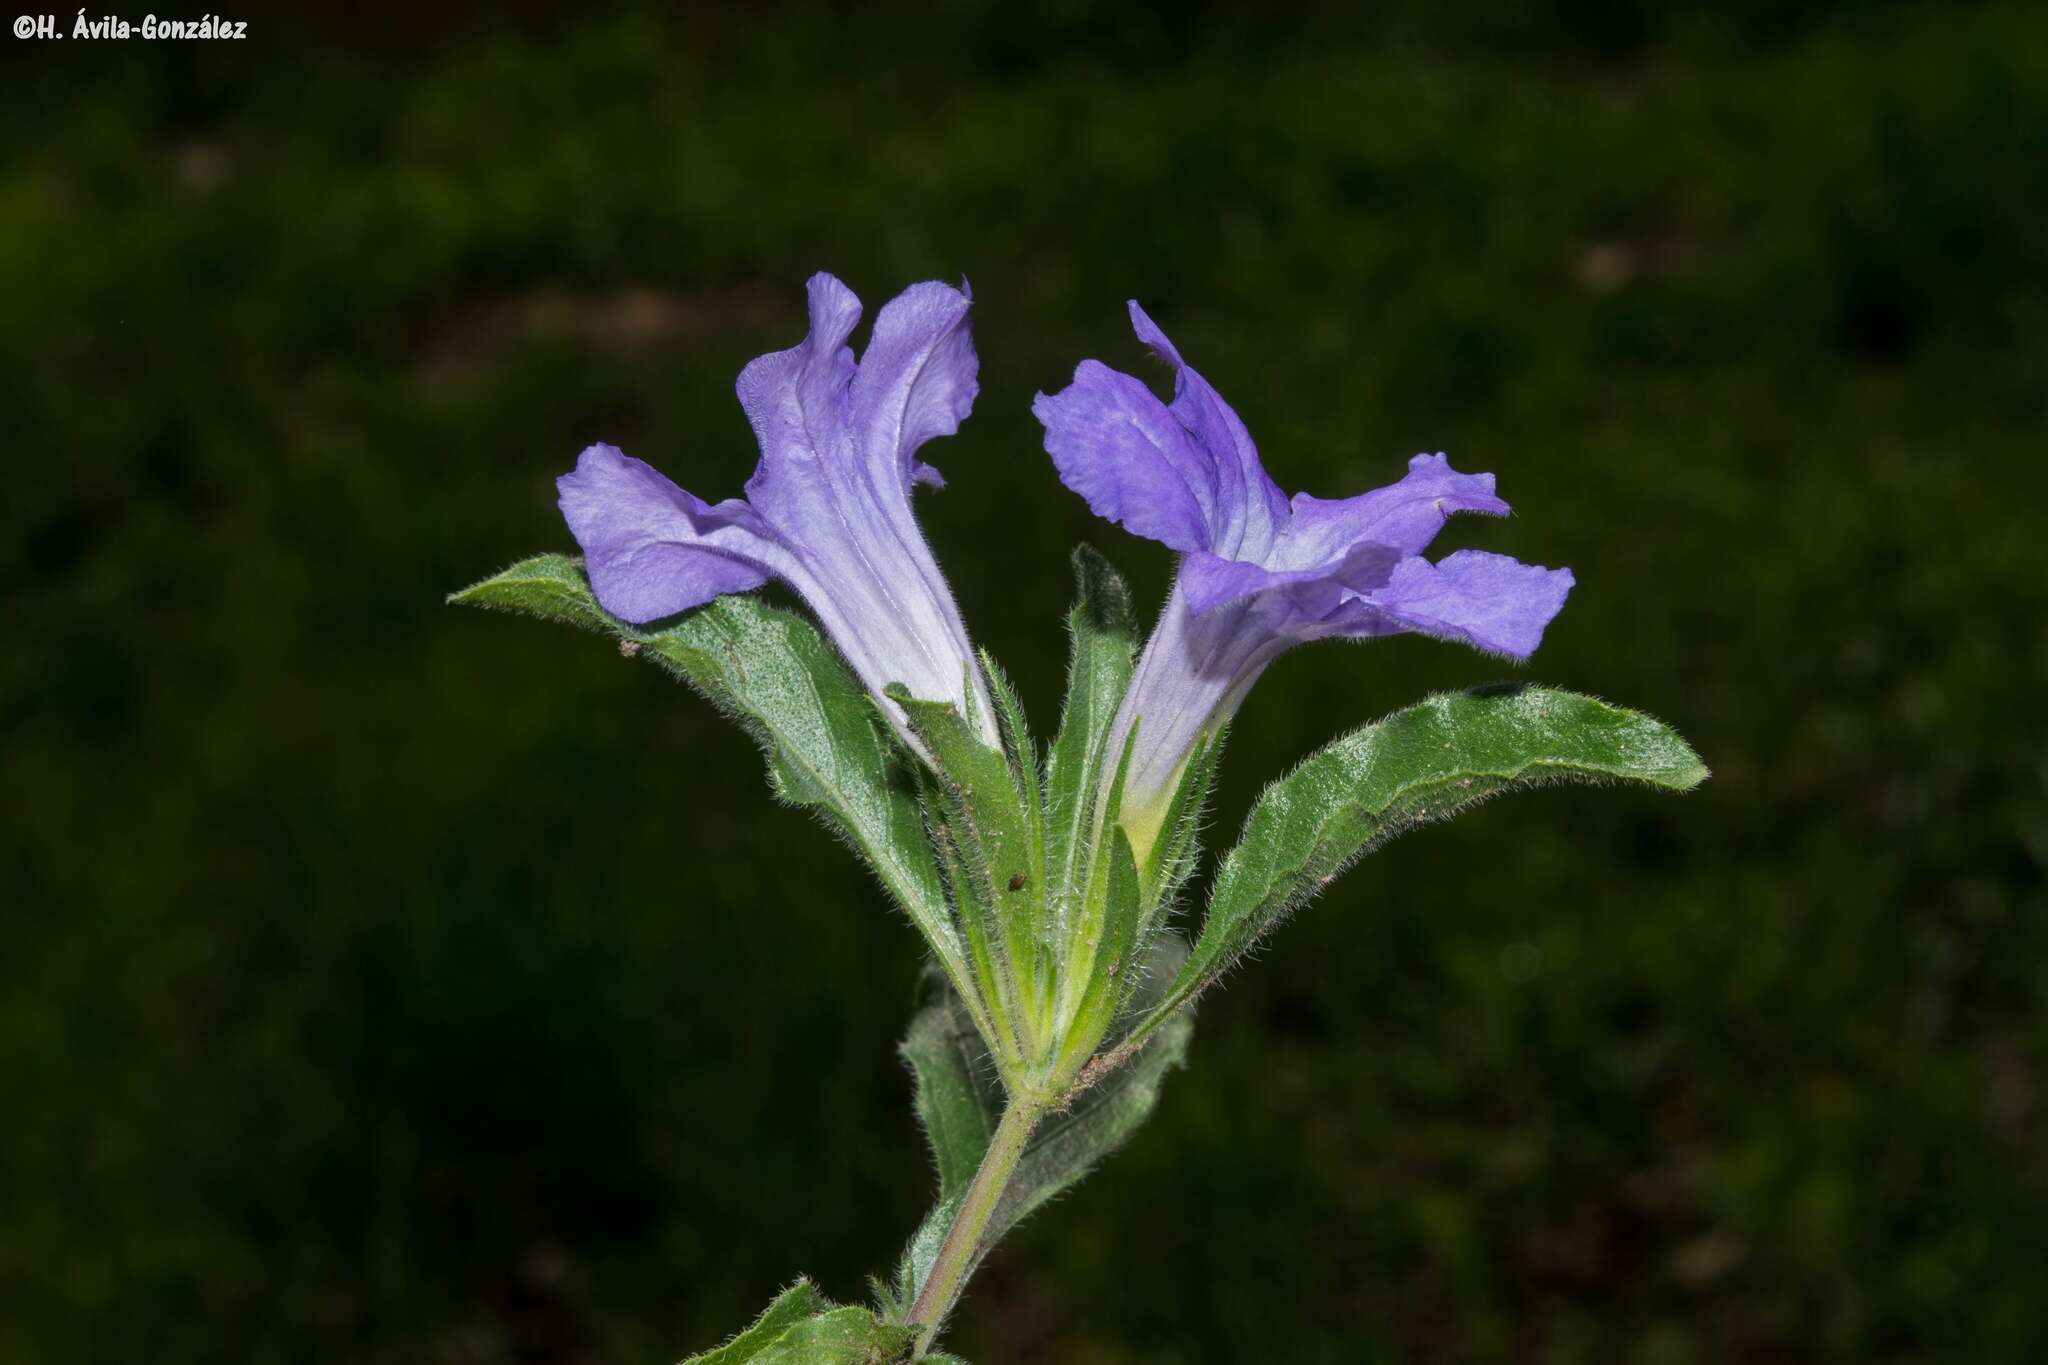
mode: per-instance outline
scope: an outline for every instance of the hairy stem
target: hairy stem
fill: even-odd
[[[909,1313],[911,1322],[921,1324],[914,1358],[921,1358],[929,1351],[979,1256],[983,1236],[1044,1107],[1013,1097],[998,1126]]]

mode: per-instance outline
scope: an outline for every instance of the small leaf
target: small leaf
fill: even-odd
[[[1015,691],[991,654],[985,649],[980,652],[1023,817],[1028,843],[1020,866],[1000,863],[992,867],[1006,915],[1018,940],[1029,942],[1034,958],[1044,958],[1033,974],[1049,982],[1053,971],[1047,939],[1045,833],[1042,774],[1037,751]]]
[[[812,808],[868,862],[917,926],[947,969],[965,979],[963,952],[950,917],[913,785],[905,777],[897,748],[872,699],[810,620],[747,595],[723,596],[657,630],[641,630],[603,611],[590,591],[580,559],[548,553],[527,560],[449,597],[451,603],[526,614],[609,634],[694,688],[745,729],[768,755],[771,788],[785,801]]]
[[[906,1315],[914,1303],[942,1248],[947,1231],[961,1208],[964,1190],[960,1190],[936,1203],[913,1234],[898,1263],[895,1299]]]
[[[834,1306],[808,1279],[801,1279],[780,1295],[754,1324],[725,1345],[688,1359],[682,1365],[889,1365],[906,1355],[912,1338],[905,1329],[883,1323],[864,1308]]]
[[[690,1358],[683,1365],[735,1365],[753,1359],[761,1349],[799,1322],[829,1310],[833,1306],[810,1280],[802,1278],[779,1295],[755,1323],[723,1346]]]
[[[930,1270],[964,1194],[986,1152],[1004,1108],[1005,1094],[987,1046],[975,1031],[957,994],[937,981],[931,999],[914,1018],[899,1050],[913,1071],[915,1105],[932,1152],[939,1182],[938,1201],[909,1241],[900,1259],[891,1304],[897,1311],[892,1320],[900,1322]]]
[[[933,1155],[942,1201],[954,1198],[970,1182],[991,1139],[1002,1106],[1002,1092],[981,1037],[956,996],[939,984],[938,998],[915,1016],[899,1050],[914,1075],[914,1102]]]
[[[1005,674],[989,651],[983,649],[978,652],[991,694],[999,729],[1011,768],[1013,781],[1027,810],[1040,809],[1042,777],[1034,743],[1019,699]],[[1034,857],[1034,863],[1042,862],[1042,849]]]
[[[1068,681],[1059,732],[1050,750],[1047,767],[1048,877],[1054,887],[1073,889],[1089,852],[1089,837],[1109,733],[1132,674],[1138,631],[1129,590],[1114,568],[1094,548],[1082,544],[1073,553],[1078,596],[1067,617],[1070,639]]]
[[[989,746],[952,704],[915,698],[899,684],[887,689],[932,757],[944,800],[943,836],[952,844],[947,869],[956,907],[978,957],[991,925],[998,929],[1003,950],[996,963],[996,980],[983,983],[984,995],[993,987],[990,1005],[1011,1061],[1035,1051],[1034,1040],[1043,1035],[1050,1006],[1044,996],[1054,970],[1048,945],[1041,936],[1043,871],[1033,855],[1043,848],[1036,806],[1028,802],[1009,754]],[[1002,688],[999,676],[991,676],[991,685]]]
[[[1064,1006],[1062,1050],[1056,1064],[1060,1073],[1072,1074],[1096,1051],[1106,1033],[1147,978],[1145,963],[1133,961],[1132,944],[1138,941],[1144,901],[1135,855],[1125,831],[1113,824],[1108,856],[1094,859],[1089,900],[1092,908],[1088,923],[1100,924],[1083,961],[1071,964],[1078,990],[1071,1006]]]
[[[754,1365],[891,1365],[907,1357],[915,1335],[906,1328],[884,1322],[863,1307],[841,1307],[798,1323],[754,1356],[742,1358]]]
[[[1153,840],[1141,877],[1145,892],[1144,917],[1141,934],[1160,924],[1172,909],[1180,890],[1199,860],[1200,828],[1219,768],[1228,725],[1204,733],[1186,763],[1157,838]]]
[[[1542,687],[1508,686],[1437,695],[1333,742],[1264,790],[1215,878],[1208,914],[1195,949],[1160,1003],[1131,1036],[1136,1043],[1240,959],[1251,945],[1360,856],[1422,823],[1444,819],[1496,794],[1556,783],[1633,782],[1678,792],[1704,781],[1708,771],[1681,737],[1654,719],[1579,694]]]

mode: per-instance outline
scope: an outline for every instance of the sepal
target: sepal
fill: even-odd
[[[1103,769],[1117,757],[1106,752],[1113,722],[1131,678],[1138,641],[1138,625],[1127,585],[1103,556],[1085,543],[1072,552],[1078,596],[1067,617],[1070,640],[1068,679],[1059,730],[1048,754],[1046,789],[1049,876],[1055,887],[1075,890],[1092,849],[1092,836]],[[1063,922],[1072,907],[1058,906]]]
[[[1093,875],[1088,897],[1092,935],[1084,953],[1077,944],[1068,967],[1072,973],[1072,1000],[1063,1001],[1061,1047],[1054,1060],[1053,1075],[1068,1084],[1098,1048],[1147,977],[1146,966],[1133,946],[1145,941],[1139,932],[1145,906],[1137,861],[1128,837],[1111,819],[1106,854],[1099,850],[1091,865]]]
[[[940,850],[953,902],[974,959],[975,983],[994,1023],[993,1037],[1006,1076],[1015,1077],[1042,1051],[1050,1022],[1050,997],[1055,969],[1052,948],[1043,931],[1045,882],[1036,764],[1018,711],[999,672],[990,672],[990,685],[1001,699],[1002,730],[1017,737],[1016,753],[992,748],[953,704],[917,699],[901,686],[891,686],[887,695],[903,710],[913,733],[931,754],[933,770],[930,830]]]
[[[1152,842],[1140,872],[1145,898],[1145,927],[1153,927],[1172,909],[1175,899],[1199,860],[1200,826],[1216,781],[1228,728],[1227,724],[1203,733],[1185,765],[1159,834]]]

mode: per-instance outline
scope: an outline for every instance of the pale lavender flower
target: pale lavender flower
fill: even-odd
[[[1570,570],[1528,566],[1502,555],[1464,549],[1433,563],[1421,555],[1452,512],[1508,513],[1490,474],[1458,474],[1441,454],[1416,456],[1399,484],[1346,499],[1286,498],[1268,476],[1240,418],[1178,352],[1134,300],[1129,311],[1136,335],[1176,369],[1174,400],[1163,404],[1140,379],[1084,360],[1066,390],[1038,397],[1033,405],[1060,476],[1099,515],[1182,553],[1178,572],[1161,620],[1145,648],[1111,736],[1117,753],[1135,723],[1139,729],[1124,796],[1125,823],[1142,852],[1154,834],[1197,739],[1229,719],[1267,665],[1293,645],[1329,637],[1361,638],[1416,631],[1520,660],[1531,654],[1574,583]]]
[[[821,272],[808,281],[810,335],[796,348],[760,356],[741,371],[736,391],[758,440],[762,457],[741,498],[708,505],[645,463],[603,443],[585,449],[574,472],[558,480],[561,511],[583,549],[591,586],[606,611],[641,624],[780,578],[803,598],[863,682],[879,698],[890,683],[903,683],[914,697],[965,705],[992,743],[996,736],[983,684],[959,612],[909,505],[912,484],[944,485],[940,475],[914,454],[928,439],[956,432],[977,394],[977,360],[967,325],[968,293],[934,281],[913,285],[881,309],[860,362],[846,343],[861,314],[861,302],[839,280]],[[908,740],[899,707],[885,700],[885,709]]]

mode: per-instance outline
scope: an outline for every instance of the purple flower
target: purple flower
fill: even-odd
[[[645,463],[603,443],[585,449],[574,472],[558,479],[561,511],[583,549],[591,586],[606,611],[640,624],[781,578],[804,599],[863,682],[879,699],[888,684],[903,683],[914,697],[967,705],[993,744],[996,730],[960,614],[911,510],[912,484],[943,485],[938,472],[915,457],[926,440],[955,432],[977,396],[977,359],[967,327],[968,293],[934,281],[913,285],[882,308],[859,364],[846,342],[861,314],[860,302],[836,277],[820,272],[808,281],[810,332],[802,345],[754,359],[740,374],[736,392],[758,439],[762,457],[741,498],[708,505]],[[909,737],[894,702],[883,702],[899,732]]]
[[[1399,483],[1348,499],[1286,498],[1266,474],[1242,421],[1133,301],[1129,311],[1136,335],[1176,369],[1173,402],[1164,404],[1140,380],[1085,360],[1068,387],[1033,404],[1059,475],[1099,515],[1182,553],[1179,571],[1160,622],[1146,646],[1111,735],[1114,753],[1139,723],[1125,794],[1125,822],[1140,846],[1149,844],[1195,741],[1231,716],[1267,664],[1296,644],[1329,637],[1362,638],[1416,631],[1520,660],[1531,654],[1574,583],[1570,570],[1528,566],[1502,555],[1464,549],[1433,563],[1421,555],[1452,512],[1508,513],[1490,474],[1461,475],[1440,454],[1416,456]]]

